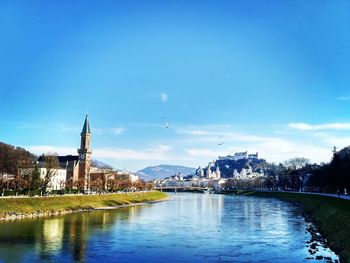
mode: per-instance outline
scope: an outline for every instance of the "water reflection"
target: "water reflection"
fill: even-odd
[[[93,233],[100,230],[107,231],[117,221],[126,219],[131,221],[134,214],[138,207],[132,207],[130,208],[120,209],[117,213],[114,211],[100,211],[79,213],[63,216],[51,218],[31,220],[25,220],[13,222],[4,222],[0,223],[0,255],[1,261],[8,262],[21,262],[26,260],[28,254],[35,253],[29,257],[37,256],[39,260],[48,261],[53,260],[55,255],[59,254],[63,251],[69,251],[73,261],[85,261],[85,258],[89,233]],[[17,253],[8,254],[9,250]]]
[[[306,223],[296,208],[278,200],[247,197],[233,197],[218,195],[186,194],[172,195],[171,200],[161,203],[131,207],[116,210],[98,211],[72,214],[64,216],[42,219],[0,223],[0,260],[4,262],[109,262],[191,262],[196,261],[211,262],[305,262],[305,258],[310,256],[307,250],[306,243],[311,237],[306,231]],[[322,251],[323,255],[331,255],[334,260],[335,255],[328,250]]]

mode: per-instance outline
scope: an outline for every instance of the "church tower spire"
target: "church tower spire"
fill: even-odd
[[[86,134],[89,133],[90,135],[90,129],[88,117],[88,113],[86,113],[86,115],[84,125],[82,130],[82,134]]]
[[[88,182],[89,182],[90,171],[91,159],[91,154],[92,152],[90,146],[90,137],[91,135],[88,114],[86,114],[86,115],[83,127],[81,134],[81,142],[80,149],[78,149],[79,159],[79,173],[78,180],[79,188],[85,190],[89,188]]]

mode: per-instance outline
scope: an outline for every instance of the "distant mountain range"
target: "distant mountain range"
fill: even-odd
[[[137,173],[142,179],[146,180],[161,179],[165,177],[171,176],[175,174],[180,173],[184,175],[195,173],[195,168],[186,167],[182,166],[170,165],[159,165],[157,166],[147,167],[137,172]]]
[[[92,159],[92,166],[95,167],[103,169],[112,169],[114,168],[110,165],[98,160],[94,159]]]

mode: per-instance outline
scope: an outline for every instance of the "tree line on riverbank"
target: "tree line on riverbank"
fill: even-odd
[[[330,163],[314,164],[310,164],[309,160],[305,158],[294,158],[279,164],[268,164],[266,176],[249,180],[228,179],[224,186],[227,189],[251,189],[272,190],[295,191],[306,191],[332,193],[347,194],[350,188],[350,153],[348,147],[338,152],[335,152]]]
[[[42,157],[44,161],[45,170],[45,174],[41,177],[37,162],[38,157],[23,148],[17,147],[0,142],[0,195],[42,195],[49,192],[58,194],[69,193],[76,193],[81,192],[83,182],[62,181],[62,188],[65,190],[55,191],[50,190],[50,185],[55,172],[60,164],[56,154],[50,154]],[[110,172],[92,175],[87,182],[91,191],[102,193],[103,192],[134,191],[149,190],[153,189],[153,184],[140,180],[132,182],[128,176],[124,174],[118,174],[111,169]]]

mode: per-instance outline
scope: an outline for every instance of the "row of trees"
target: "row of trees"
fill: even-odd
[[[0,176],[0,183],[1,195],[15,195],[19,194],[30,195],[42,195],[48,192],[50,189],[52,176],[54,169],[47,169],[44,176],[41,176],[38,167],[36,166],[33,168],[27,168],[17,177],[9,177]],[[93,176],[88,180],[87,185],[91,191],[100,193],[105,192],[134,191],[151,190],[153,189],[153,184],[140,180],[132,182],[127,175],[117,175],[114,171],[109,174],[102,174],[98,176]],[[79,180],[74,182],[63,180],[60,185],[63,190],[57,191],[60,193],[74,193],[83,192],[85,182]]]
[[[153,187],[153,183],[142,181],[144,180],[130,181],[128,174],[122,175],[112,172],[109,174],[102,174],[98,176],[91,176],[89,184],[92,191],[99,192],[108,192],[129,191],[133,191],[152,190],[154,186]]]
[[[37,157],[24,149],[0,143],[0,189],[3,196],[7,192],[13,194],[41,194],[46,193],[51,184],[51,180],[59,167],[59,162],[57,154],[48,154],[47,156],[43,155],[42,158],[43,161],[40,167],[45,168],[44,171],[45,174],[41,175],[39,169],[37,162]]]
[[[30,195],[42,195],[50,189],[52,177],[55,169],[51,167],[45,170],[45,175],[41,176],[38,167],[34,165],[34,168],[29,168],[23,169],[19,176],[15,177],[0,176],[0,183],[1,195],[9,195],[7,194],[15,195],[19,194]],[[114,172],[104,174],[100,174],[97,176],[91,176],[87,183],[91,191],[100,193],[105,192],[132,191],[153,190],[153,184],[140,180],[133,182],[129,179],[128,175],[118,175]],[[85,182],[79,181],[80,180],[73,182],[64,180],[62,181],[60,187],[66,190],[59,192],[74,193],[81,192],[84,188]]]
[[[16,194],[35,195],[41,195],[48,192],[52,187],[52,180],[60,165],[57,154],[51,153],[41,156],[40,166],[42,174],[40,172],[37,162],[37,157],[24,149],[5,144],[0,142],[0,195]],[[114,170],[109,172],[105,172],[98,174],[92,174],[87,183],[89,188],[93,191],[100,192],[132,191],[149,190],[153,189],[153,184],[142,181],[131,182],[128,175],[118,175]],[[73,193],[84,189],[85,181],[73,180],[73,177],[68,180],[63,180],[60,183],[61,188],[65,189],[65,192]]]
[[[266,168],[267,175],[264,177],[247,180],[228,179],[224,186],[227,189],[254,189],[271,190],[294,191],[307,191],[331,193],[347,193],[347,189],[350,189],[350,155],[349,150],[345,149],[336,153],[335,153],[330,163],[318,165],[316,164],[310,164],[309,160],[305,158],[294,158],[279,164],[269,164]]]
[[[0,142],[0,188],[3,194],[6,189],[14,190],[16,192],[20,191],[23,187],[28,186],[28,182],[25,177],[21,176],[21,169],[24,167],[34,166],[33,165],[35,162],[36,158],[34,155],[22,148],[16,147]]]
[[[9,174],[18,175],[19,173],[19,169],[22,167],[33,163],[36,159],[35,155],[32,154],[23,148],[17,147],[0,142],[0,174]]]
[[[319,166],[315,164],[310,164],[309,159],[296,157],[286,161],[282,164],[277,165],[273,164],[269,165],[268,175],[265,180],[265,186],[270,189],[298,191],[304,191],[307,184],[308,178],[314,169]]]
[[[341,193],[347,193],[350,188],[350,154],[347,148],[346,148],[341,151],[334,154],[332,161],[328,164],[324,164],[313,171],[312,175],[309,180],[309,185],[312,190],[320,192]]]
[[[306,186],[307,177],[312,170],[315,169],[315,165],[311,165],[308,159],[304,158],[293,158],[283,163],[277,164],[268,164],[265,168],[266,177],[258,177],[254,179],[245,180],[229,179],[226,183],[224,187],[228,189],[248,189],[271,190],[298,191],[303,191]]]

